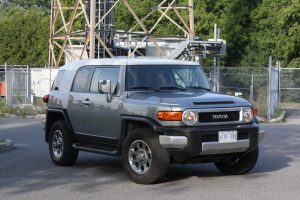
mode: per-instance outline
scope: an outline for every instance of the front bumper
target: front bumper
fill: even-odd
[[[210,155],[225,154],[229,153],[248,152],[253,150],[257,147],[259,142],[263,137],[263,132],[260,132],[257,124],[254,122],[251,124],[229,125],[190,127],[162,127],[159,131],[161,134],[159,138],[160,144],[168,149],[171,155],[180,156],[187,156]],[[231,130],[237,130],[238,134],[238,141],[231,143],[218,143],[218,131],[229,131]]]

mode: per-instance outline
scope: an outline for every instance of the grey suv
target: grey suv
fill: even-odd
[[[60,68],[49,95],[45,96],[44,101],[48,103],[45,130],[45,139],[49,146],[50,155],[54,163],[58,165],[71,165],[75,163],[79,150],[115,156],[121,156],[123,166],[129,178],[138,183],[148,184],[161,180],[167,171],[169,163],[199,163],[214,162],[217,168],[227,174],[244,174],[251,170],[256,163],[258,156],[258,144],[263,135],[259,128],[252,105],[244,99],[215,93],[211,91],[210,85],[199,63],[175,60],[152,58],[114,58],[112,59],[88,60],[71,63]]]

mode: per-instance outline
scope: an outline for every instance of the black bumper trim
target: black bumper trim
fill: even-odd
[[[252,151],[257,148],[259,140],[259,128],[257,123],[254,122],[250,124],[230,125],[207,126],[195,127],[161,127],[158,131],[161,135],[176,136],[184,136],[188,138],[188,145],[181,149],[168,149],[171,155],[180,156],[197,156],[201,154],[202,150],[202,143],[205,142],[205,138],[214,138],[218,133],[218,131],[222,131],[237,130],[239,135],[243,135],[243,137],[237,139],[240,140],[245,139],[245,135],[247,135],[247,139],[249,139],[249,148],[247,148],[245,152]],[[220,151],[219,154],[223,154],[227,152]],[[214,140],[210,142],[215,142]]]

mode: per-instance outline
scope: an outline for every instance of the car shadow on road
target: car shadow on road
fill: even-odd
[[[260,148],[259,157],[256,166],[244,177],[253,179],[254,178],[259,178],[270,175],[270,173],[285,169],[290,166],[294,159],[300,157],[300,134],[294,130],[299,130],[299,126],[285,126],[281,124],[269,126],[265,138],[260,144]],[[175,165],[171,165],[167,176],[163,181],[163,183],[177,181],[191,177],[198,177],[202,178],[209,177],[216,177],[225,176],[212,164],[203,164],[183,165],[177,164]]]

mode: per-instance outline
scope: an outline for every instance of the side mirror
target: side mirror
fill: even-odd
[[[98,91],[103,94],[111,94],[111,80],[100,80],[98,83]]]
[[[98,83],[98,91],[102,94],[107,94],[107,102],[111,102],[112,100],[111,82],[111,80],[100,80]]]

